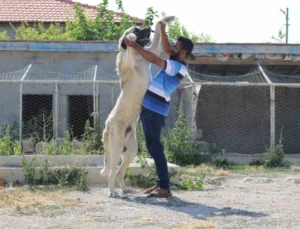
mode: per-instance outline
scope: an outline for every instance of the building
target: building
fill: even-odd
[[[68,20],[74,20],[74,11],[73,6],[75,2],[71,0],[2,0],[0,4],[0,32],[7,31],[8,36],[13,37],[16,35],[13,29],[10,25],[10,22],[14,27],[18,27],[22,22],[26,22],[31,25],[35,23],[42,22],[46,27],[53,23],[60,23],[63,27]],[[95,6],[92,6],[85,4],[78,3],[78,5],[82,7],[84,11],[94,19],[98,12]],[[116,24],[120,23],[121,14],[118,12],[114,12],[114,21]],[[132,17],[130,18],[135,19],[137,25],[143,24],[143,19]]]
[[[283,127],[283,141],[285,153],[298,153],[300,148],[300,69],[299,65],[300,57],[300,45],[285,44],[195,44],[194,52],[197,57],[195,61],[189,63],[190,77],[194,82],[193,86],[187,78],[179,90],[172,95],[171,106],[171,111],[167,121],[166,129],[171,128],[177,117],[176,109],[180,98],[183,98],[185,116],[194,133],[196,139],[214,144],[228,152],[249,154],[265,152],[265,146],[274,145],[278,143],[281,130]],[[43,107],[57,118],[50,122],[59,137],[63,137],[65,131],[70,128],[76,131],[75,135],[82,134],[85,121],[91,118],[92,111],[98,111],[100,115],[100,121],[103,125],[119,93],[118,77],[115,70],[115,60],[117,53],[117,43],[111,42],[48,42],[2,41],[0,47],[0,123],[19,123],[20,119],[23,124],[38,113],[39,109]],[[158,68],[154,67],[151,71],[154,75]]]

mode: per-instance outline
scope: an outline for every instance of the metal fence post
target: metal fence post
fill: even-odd
[[[23,112],[22,114],[23,108],[23,82],[32,65],[30,64],[27,68],[20,81],[20,87],[19,104],[19,142],[22,146],[22,124],[23,126],[22,120]]]
[[[264,70],[261,66],[258,60],[256,63],[259,69],[263,76],[270,86],[270,149],[273,150],[275,149],[275,87],[274,85],[267,75]]]
[[[96,83],[97,69],[97,65],[95,65],[94,73],[93,82],[93,112],[94,112],[93,116],[94,120],[93,119],[94,125],[95,126],[96,124],[96,119],[98,110],[97,109],[97,89],[98,85]]]
[[[22,119],[22,115],[23,99],[22,97],[23,93],[23,86],[21,81],[20,84],[20,88],[19,103],[19,141],[21,145],[22,143],[22,124],[23,126]]]
[[[96,87],[96,109],[97,113],[99,113],[100,115],[99,104],[99,85],[97,82]]]
[[[272,85],[270,87],[270,146],[271,150],[274,150],[275,148],[275,87],[276,86]]]
[[[58,123],[59,117],[59,88],[58,83],[55,83],[55,98],[54,102],[55,100],[54,113],[54,132],[55,140],[59,139],[58,138],[58,125],[59,121]]]

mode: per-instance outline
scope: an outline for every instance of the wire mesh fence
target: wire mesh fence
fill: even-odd
[[[284,149],[286,153],[298,153],[300,149],[300,133],[299,129],[300,111],[299,101],[300,97],[300,76],[293,74],[278,74],[271,71],[255,66],[247,69],[247,72],[227,73],[204,73],[195,69],[190,69],[188,78],[184,80],[181,93],[172,96],[183,97],[185,115],[188,123],[192,128],[194,139],[214,144],[228,152],[245,153],[260,153],[265,152],[265,147],[274,147],[278,141],[282,129]],[[67,130],[71,138],[80,141],[85,138],[88,123],[90,128],[95,128],[95,123],[103,123],[113,107],[119,92],[119,80],[117,76],[95,66],[76,72],[64,72],[58,67],[55,72],[34,65],[30,65],[22,69],[12,72],[0,73],[0,137],[4,137],[6,124],[10,123],[11,133],[11,138],[16,139],[23,143],[29,138],[34,138],[36,142],[62,139],[66,137]],[[174,122],[174,117],[170,117]],[[172,112],[176,110],[171,108]]]
[[[264,148],[270,144],[270,96],[269,87],[265,86],[262,87],[248,86],[233,87],[229,86],[206,85],[201,87],[197,109],[196,117],[197,127],[202,130],[203,140],[207,142],[217,144],[219,148],[225,149],[229,152],[247,153],[260,152],[264,152]]]

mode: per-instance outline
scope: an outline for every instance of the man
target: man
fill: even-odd
[[[157,185],[145,191],[145,194],[149,194],[148,197],[167,197],[171,196],[169,177],[166,158],[164,152],[163,146],[160,139],[161,135],[161,131],[165,124],[165,120],[169,112],[170,107],[169,103],[171,93],[178,88],[182,80],[187,74],[186,62],[188,58],[194,59],[192,52],[194,45],[190,39],[182,37],[179,37],[175,45],[171,46],[166,33],[166,24],[161,23],[161,40],[163,49],[167,56],[169,56],[169,60],[160,58],[152,53],[145,50],[134,41],[131,41],[125,38],[125,44],[130,47],[136,50],[143,58],[151,63],[156,65],[162,69],[157,74],[153,79],[145,95],[142,105],[142,109],[140,117],[142,124],[146,142],[147,149],[149,153],[153,158],[156,166],[157,180]]]

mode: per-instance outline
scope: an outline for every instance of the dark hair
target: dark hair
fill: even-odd
[[[179,38],[176,40],[181,42],[181,49],[185,50],[186,52],[186,56],[192,59],[194,58],[194,55],[192,53],[194,46],[193,42],[188,38],[186,38],[182,36],[179,36],[181,37],[177,37]]]

